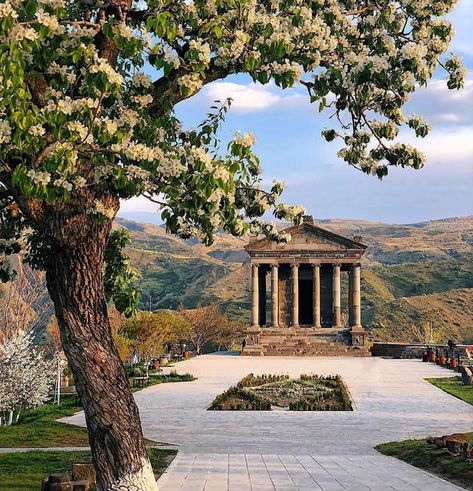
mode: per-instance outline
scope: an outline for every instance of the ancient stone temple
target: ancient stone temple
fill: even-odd
[[[369,355],[364,348],[364,332],[361,319],[361,268],[360,261],[367,247],[360,242],[336,234],[315,225],[312,217],[304,217],[303,224],[287,229],[292,238],[287,244],[275,244],[266,239],[252,239],[245,249],[251,257],[251,318],[242,355]]]

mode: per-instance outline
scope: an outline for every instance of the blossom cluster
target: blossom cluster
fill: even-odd
[[[341,129],[327,129],[323,134],[327,140],[344,139],[338,156],[365,172],[383,177],[391,165],[421,167],[425,159],[415,148],[395,142],[400,128],[404,123],[422,138],[431,127],[416,116],[406,118],[401,109],[417,86],[427,83],[447,49],[454,30],[445,17],[453,9],[456,0],[400,0],[384,2],[382,8],[375,0],[287,0],[227,2],[218,3],[205,0],[174,0],[144,1],[118,13],[99,7],[94,13],[60,0],[7,0],[0,4],[0,50],[3,72],[0,78],[0,162],[16,162],[10,180],[26,196],[54,202],[91,192],[95,195],[85,206],[89,215],[111,219],[114,211],[101,206],[101,193],[110,192],[123,199],[143,194],[157,199],[169,229],[185,236],[192,232],[209,242],[218,227],[239,235],[249,230],[249,224],[272,236],[275,231],[259,222],[259,218],[270,209],[277,218],[299,220],[303,210],[277,203],[283,187],[278,183],[269,190],[261,189],[261,164],[252,149],[256,140],[251,133],[236,133],[228,146],[228,154],[221,155],[216,134],[229,106],[220,104],[197,129],[185,130],[173,111],[174,105],[199,91],[205,84],[233,73],[245,72],[261,84],[272,82],[283,88],[303,83],[312,102],[318,102],[320,110],[331,109],[342,123]],[[457,56],[444,59],[449,88],[461,88],[466,71]],[[156,68],[156,81],[144,72],[145,63]]]
[[[54,378],[52,364],[35,347],[32,332],[20,331],[4,339],[0,345],[0,424],[14,424],[18,419],[19,414],[23,410],[37,407],[41,405],[48,399]]]

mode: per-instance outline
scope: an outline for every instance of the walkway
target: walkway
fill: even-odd
[[[161,491],[175,491],[179,490],[192,491],[303,491],[316,490],[339,491],[366,491],[371,490],[382,491],[449,491],[459,490],[460,488],[393,458],[378,455],[360,456],[333,456],[254,454],[180,454],[158,482]]]
[[[152,386],[136,394],[146,438],[179,445],[180,453],[166,475],[161,478],[162,491],[184,491],[203,490],[204,481],[208,482],[206,490],[315,489],[419,489],[414,482],[425,482],[426,474],[407,465],[379,455],[373,447],[380,442],[473,430],[473,407],[445,393],[426,382],[423,378],[447,376],[449,372],[434,365],[414,360],[389,360],[370,358],[244,357],[217,354],[202,356],[177,364],[179,373],[189,372],[198,377],[198,381]],[[289,373],[292,377],[303,373],[340,374],[347,384],[356,405],[356,412],[229,412],[205,411],[214,397],[250,372],[257,373]],[[420,489],[458,489],[430,476],[434,482]],[[65,420],[83,425],[83,416],[79,414]],[[238,477],[236,485],[232,485],[232,475]],[[278,477],[275,482],[271,480],[273,475]],[[375,474],[366,471],[371,468]]]

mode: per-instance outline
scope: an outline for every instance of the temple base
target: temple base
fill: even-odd
[[[363,328],[314,328],[310,327],[268,328],[260,328],[256,326],[251,326],[246,331],[245,345],[240,355],[245,356],[371,356],[370,352],[364,348],[364,338],[365,332]]]

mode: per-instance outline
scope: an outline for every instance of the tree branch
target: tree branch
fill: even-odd
[[[178,87],[177,80],[187,73],[184,67],[169,74],[169,75],[159,79],[154,82],[154,88],[155,102],[150,106],[150,110],[158,112],[158,115],[162,115],[165,110],[158,101],[161,98],[166,98],[170,100],[173,107],[180,102],[190,97],[194,96],[196,92],[186,95],[182,94]],[[239,69],[229,70],[216,65],[213,61],[211,63],[204,78],[202,86],[217,80],[222,79],[231,74],[237,73]]]
[[[151,14],[150,10],[146,9],[148,10],[129,10],[127,13],[127,17],[133,20],[142,21],[143,21]]]

